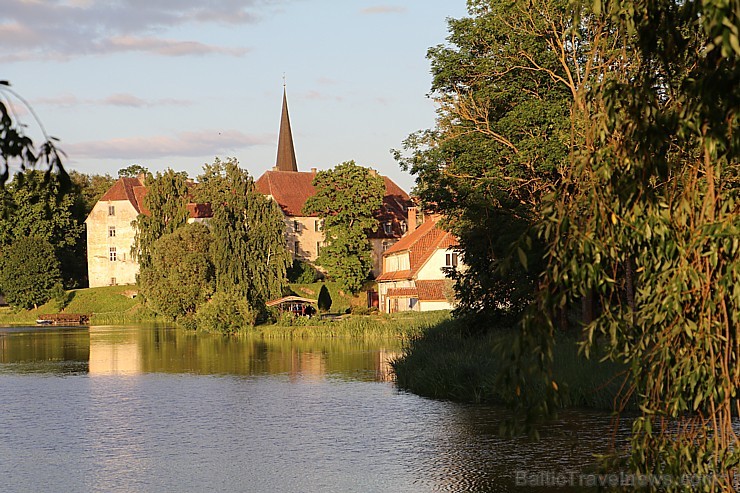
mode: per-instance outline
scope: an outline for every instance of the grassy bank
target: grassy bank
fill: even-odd
[[[493,331],[484,335],[468,336],[460,321],[447,319],[427,330],[424,334],[409,341],[401,358],[392,363],[399,387],[427,397],[467,402],[504,403],[504,397],[497,382],[505,359],[495,348],[510,346],[515,337],[513,331]],[[555,367],[554,376],[556,381],[568,385],[561,385],[565,406],[611,410],[623,380],[624,367],[610,362],[599,363],[598,358],[587,360],[578,355],[576,341],[572,336],[559,336],[554,352]],[[542,389],[531,389],[538,393]]]
[[[133,286],[110,286],[104,287],[81,289],[68,291],[66,299],[63,304],[63,311],[67,313],[87,314],[91,316],[91,323],[98,324],[111,324],[160,320],[142,305],[137,298],[130,297],[137,289]],[[28,310],[15,310],[9,307],[0,308],[0,325],[17,325],[34,324],[36,319],[45,314],[51,314],[60,312],[60,303],[53,300],[36,309]]]
[[[309,319],[294,319],[290,325],[284,324],[261,325],[248,329],[247,333],[259,335],[267,339],[288,339],[318,337],[392,338],[398,338],[410,340],[420,336],[431,328],[439,325],[449,319],[449,313],[445,311],[419,313],[413,312],[393,314],[353,315],[344,316],[338,320],[320,319],[316,317]]]

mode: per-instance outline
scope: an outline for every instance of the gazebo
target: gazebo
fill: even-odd
[[[311,316],[317,312],[317,310],[314,306],[319,302],[316,300],[295,296],[286,296],[266,303],[267,308],[276,306],[281,313],[287,312],[297,316]]]

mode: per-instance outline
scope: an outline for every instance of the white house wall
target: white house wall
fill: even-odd
[[[444,271],[442,270],[445,266],[446,258],[446,253],[452,253],[452,250],[437,249],[420,269],[417,274],[416,278],[420,280],[437,280],[446,279]]]
[[[89,287],[107,286],[113,284],[134,284],[139,270],[138,262],[131,259],[130,251],[134,242],[135,230],[131,223],[135,220],[138,214],[132,204],[128,200],[99,202],[95,205],[85,222],[87,229],[87,248]],[[116,248],[116,261],[110,261],[110,247]],[[110,236],[108,227],[115,227],[115,236]],[[109,206],[113,206],[115,214],[109,216]]]

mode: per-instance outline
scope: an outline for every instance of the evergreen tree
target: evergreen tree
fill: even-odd
[[[26,309],[35,308],[51,299],[53,293],[61,284],[62,280],[60,266],[54,247],[47,239],[39,237],[21,237],[5,248],[0,259],[0,289],[4,293],[6,300],[10,305]]]
[[[356,165],[353,160],[336,166],[334,169],[317,173],[313,183],[317,193],[308,199],[304,207],[304,214],[318,214],[322,220],[326,246],[322,247],[317,263],[326,269],[329,276],[339,282],[344,289],[352,293],[358,292],[369,275],[372,269],[371,247],[367,235],[368,230],[376,231],[378,225],[373,215],[381,206],[385,188],[383,179],[366,168]]]
[[[136,234],[131,254],[139,262],[141,272],[151,266],[151,248],[154,242],[166,234],[171,233],[188,222],[189,214],[187,207],[188,201],[187,175],[183,172],[174,172],[171,168],[162,173],[158,172],[154,178],[147,182],[148,191],[143,201],[144,208],[149,211],[149,214],[140,214],[135,221]]]
[[[213,257],[216,270],[217,290],[244,297],[255,312],[262,312],[266,301],[281,295],[286,282],[286,274],[290,261],[290,255],[285,245],[283,216],[277,205],[256,191],[252,180],[247,171],[240,169],[235,158],[223,162],[217,159],[213,165],[207,165],[199,179],[199,185],[196,195],[199,201],[211,202],[213,216],[210,225],[213,236]]]

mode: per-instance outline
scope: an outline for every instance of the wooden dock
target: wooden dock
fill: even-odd
[[[40,325],[87,325],[89,322],[89,316],[86,314],[59,313],[57,314],[49,314],[41,315],[39,319],[35,322]]]

